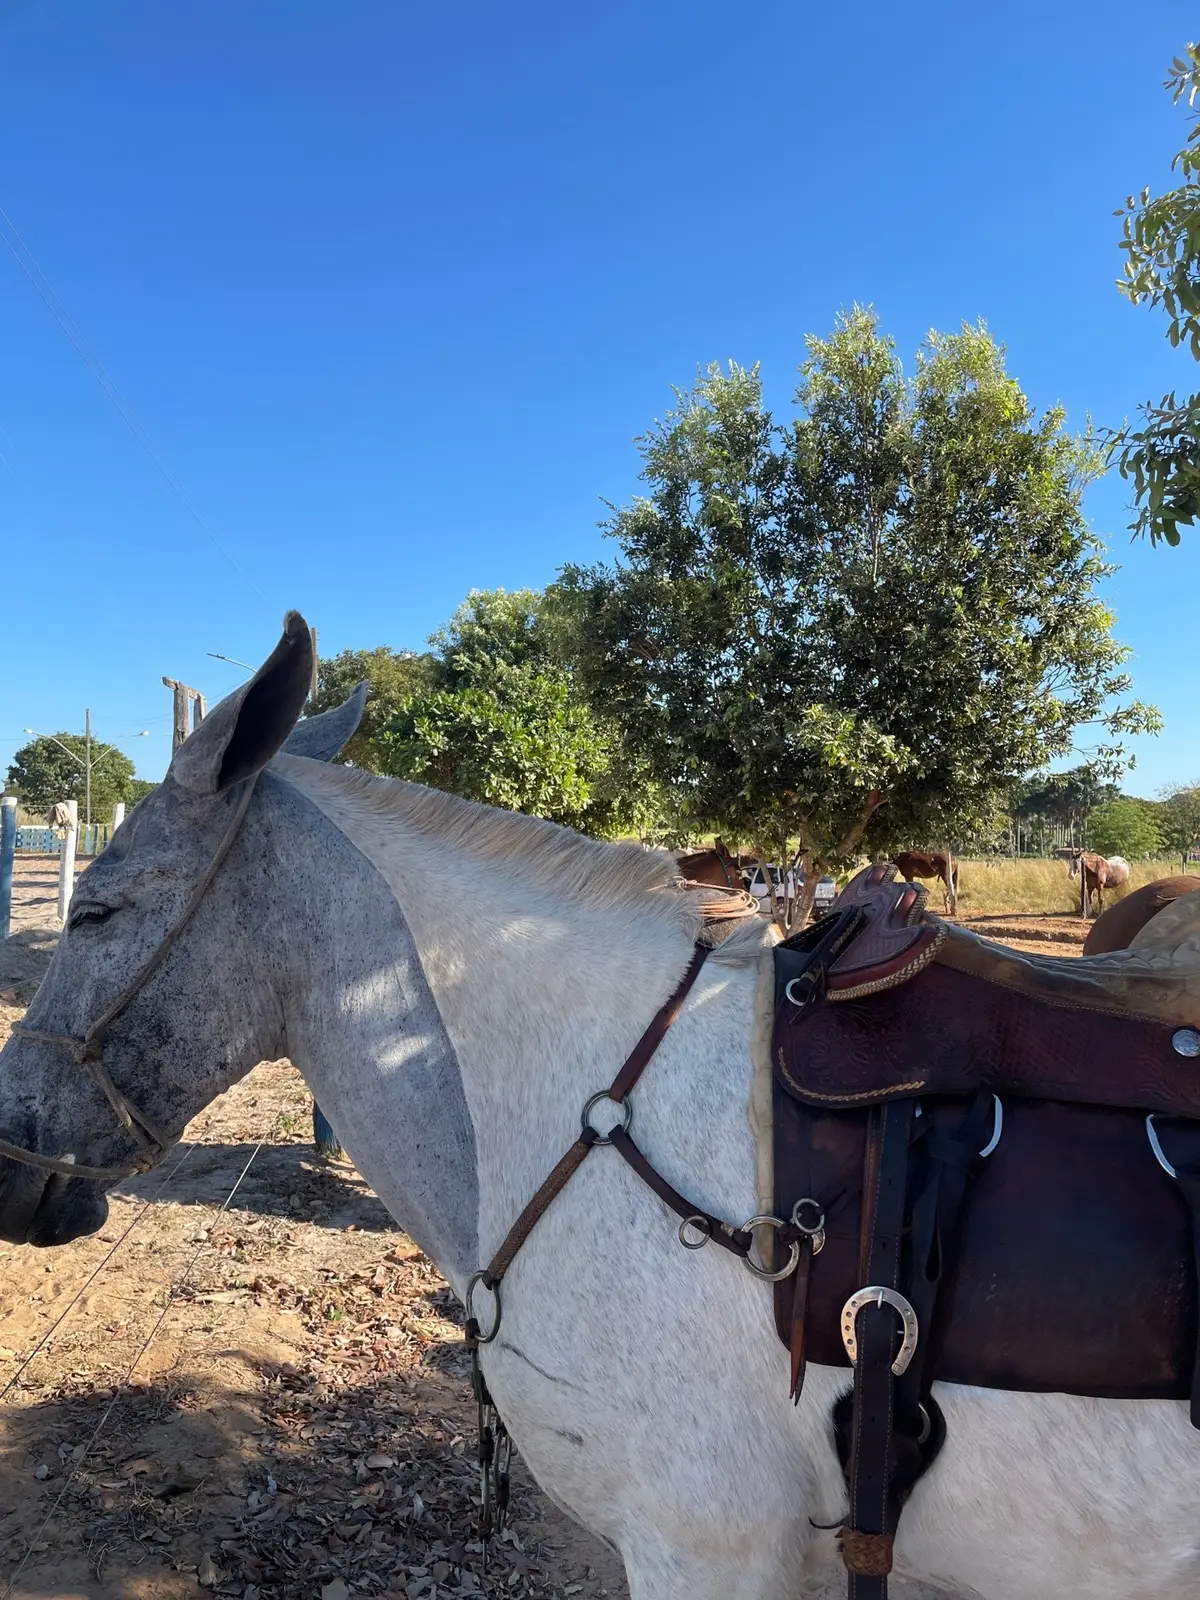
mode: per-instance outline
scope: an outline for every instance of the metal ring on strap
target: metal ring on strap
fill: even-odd
[[[824,1208],[818,1200],[812,1197],[803,1197],[796,1202],[792,1210],[791,1221],[794,1227],[803,1234],[808,1236],[813,1255],[820,1253],[826,1243],[825,1222],[826,1218]],[[806,1223],[803,1219],[805,1208],[812,1208],[816,1219]]]
[[[789,1243],[789,1252],[787,1261],[782,1268],[772,1272],[754,1262],[749,1253],[741,1258],[746,1268],[757,1278],[765,1282],[773,1282],[782,1281],[794,1272],[800,1257],[800,1244],[794,1240]],[[751,1233],[755,1227],[764,1226],[774,1229],[781,1229],[786,1225],[783,1219],[770,1215],[757,1215],[744,1222],[741,1232]]]
[[[678,1230],[678,1238],[681,1245],[686,1249],[694,1251],[701,1249],[709,1242],[712,1236],[712,1223],[707,1217],[696,1214],[682,1220]],[[688,1232],[691,1228],[699,1237],[691,1237]]]
[[[1003,1130],[1003,1105],[999,1096],[993,1093],[993,1129],[992,1134],[988,1142],[978,1153],[981,1158],[986,1158],[992,1155],[1000,1142]],[[914,1116],[920,1118],[923,1114],[923,1109],[919,1100],[915,1107]]]
[[[594,1135],[596,1144],[602,1146],[611,1144],[611,1133],[615,1130],[615,1126],[606,1134],[599,1132],[590,1121],[590,1115],[593,1108],[599,1104],[606,1102],[622,1112],[622,1119],[619,1125],[622,1131],[628,1132],[632,1122],[633,1111],[632,1102],[627,1098],[622,1101],[614,1101],[607,1091],[600,1091],[589,1098],[585,1104],[581,1117],[582,1129]]]
[[[474,1319],[478,1328],[479,1323],[473,1309],[473,1297],[476,1289],[481,1283],[492,1294],[495,1304],[494,1322],[487,1333],[480,1331],[476,1336],[478,1344],[486,1344],[492,1342],[498,1334],[502,1318],[502,1306],[499,1282],[489,1282],[487,1273],[481,1270],[474,1273],[468,1282],[464,1298],[465,1308],[469,1319]]]

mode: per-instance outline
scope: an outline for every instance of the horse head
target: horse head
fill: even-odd
[[[16,1026],[0,1057],[0,1237],[14,1243],[57,1244],[101,1227],[107,1215],[106,1189],[123,1176],[156,1164],[194,1114],[257,1061],[283,1052],[282,1016],[273,979],[283,960],[280,931],[262,919],[263,887],[281,863],[250,803],[260,773],[293,739],[300,754],[332,756],[356,726],[364,695],[293,730],[310,688],[313,660],[310,630],[298,613],[289,613],[279,644],[253,678],[220,704],[176,752],[165,779],[133,811],[77,883],[54,959],[23,1023]],[[219,872],[220,894],[208,892]]]

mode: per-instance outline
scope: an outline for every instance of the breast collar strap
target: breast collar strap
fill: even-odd
[[[146,985],[188,927],[239,834],[255,789],[258,774],[248,780],[218,847],[179,916],[141,968],[97,1020],[90,1025],[82,1037],[16,1024],[12,1030],[30,1040],[62,1047],[92,1077],[111,1106],[119,1123],[132,1137],[142,1152],[134,1161],[115,1167],[92,1167],[64,1158],[52,1158],[0,1139],[0,1156],[50,1173],[110,1183],[153,1168],[175,1143],[115,1085],[101,1055],[108,1031]]]

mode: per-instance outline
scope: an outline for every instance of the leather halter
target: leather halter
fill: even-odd
[[[130,1134],[143,1152],[137,1159],[120,1167],[95,1167],[60,1158],[49,1157],[0,1139],[0,1156],[54,1174],[112,1183],[138,1172],[150,1171],[177,1140],[168,1136],[115,1085],[102,1059],[103,1046],[110,1027],[144,988],[190,923],[238,836],[254,792],[258,774],[250,778],[214,854],[177,920],[123,990],[81,1037],[16,1023],[12,1030],[34,1041],[61,1046],[69,1052],[77,1064],[85,1068],[104,1094],[122,1127]]]

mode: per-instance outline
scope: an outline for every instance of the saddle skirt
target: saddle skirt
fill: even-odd
[[[961,1125],[965,1106],[993,1094],[992,1151],[976,1163],[952,1241],[946,1240],[932,1326],[920,1331],[931,1379],[990,1387],[1114,1397],[1185,1398],[1194,1386],[1198,1318],[1193,1209],[1182,1188],[1162,1166],[1147,1135],[1148,1115],[1169,1164],[1200,1171],[1200,893],[1178,901],[1147,926],[1132,949],[1081,960],[1022,955],[923,914],[924,891],[893,881],[894,869],[872,867],[851,882],[827,919],[776,949],[776,1011],[772,1040],[775,1214],[788,1219],[799,1201],[815,1201],[824,1215],[823,1246],[799,1273],[776,1286],[776,1322],[785,1345],[797,1339],[797,1283],[806,1359],[849,1367],[839,1319],[847,1300],[865,1284],[864,1178],[869,1116],[889,1101],[916,1101],[910,1160],[917,1166],[937,1130]]]

